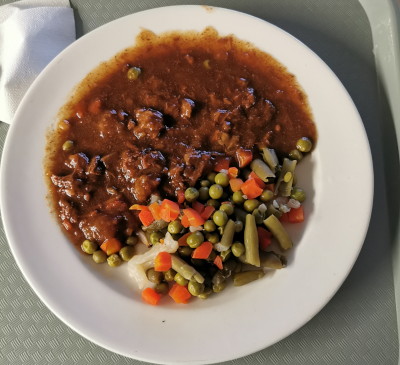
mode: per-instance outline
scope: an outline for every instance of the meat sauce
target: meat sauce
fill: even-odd
[[[252,150],[255,155],[261,147],[274,148],[278,154],[285,155],[295,148],[296,141],[304,136],[316,143],[316,131],[305,95],[292,75],[272,57],[231,36],[221,37],[212,29],[207,29],[202,33],[174,33],[157,36],[146,30],[139,35],[135,47],[125,50],[90,74],[78,87],[70,102],[61,110],[59,126],[50,133],[45,170],[49,181],[51,202],[61,224],[72,242],[79,246],[84,238],[100,243],[112,237],[124,240],[140,226],[136,214],[128,209],[133,203],[146,204],[153,194],[172,198],[212,170],[220,157],[229,157],[231,166],[237,166],[237,150]],[[133,78],[127,76],[133,66],[136,73]]]

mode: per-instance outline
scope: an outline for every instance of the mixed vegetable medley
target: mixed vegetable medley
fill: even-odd
[[[162,199],[154,194],[149,205],[134,204],[129,208],[137,214],[142,226],[136,234],[129,237],[124,245],[117,239],[108,239],[100,246],[86,239],[80,248],[86,253],[91,254],[96,263],[108,262],[109,266],[118,266],[124,261],[128,261],[129,274],[136,282],[146,303],[157,305],[163,296],[171,297],[176,303],[186,303],[193,297],[205,299],[214,293],[222,292],[231,280],[234,286],[241,286],[263,277],[267,270],[284,268],[286,264],[285,253],[293,247],[293,243],[284,226],[288,223],[300,223],[304,221],[304,212],[302,204],[306,198],[306,192],[296,185],[296,168],[298,163],[313,147],[310,139],[303,137],[297,141],[296,147],[287,157],[279,158],[273,149],[263,148],[255,157],[251,150],[239,149],[236,154],[237,167],[230,165],[230,159],[222,157],[218,160],[212,172],[184,191],[177,191],[177,201]],[[139,241],[150,248],[143,254],[135,254],[135,246]]]

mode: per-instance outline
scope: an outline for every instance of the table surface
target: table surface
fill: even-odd
[[[239,10],[264,19],[280,27],[295,36],[317,53],[333,70],[347,89],[356,104],[364,123],[371,147],[374,165],[375,193],[372,217],[365,243],[358,259],[345,283],[325,308],[308,323],[289,337],[262,351],[227,363],[238,364],[397,364],[399,347],[391,255],[390,237],[385,189],[385,179],[382,130],[382,103],[379,94],[370,24],[363,8],[357,0],[247,0],[210,0],[206,4]],[[2,227],[0,227],[0,364],[143,364],[138,361],[126,358],[103,349],[80,336],[64,324],[47,309],[25,281],[10,252]],[[121,0],[117,2],[102,0],[72,0],[78,37],[103,24],[125,15],[150,8],[167,5],[196,3],[192,1],[145,0]],[[0,123],[0,147],[2,148],[8,129],[7,125]],[[13,1],[0,0],[0,6]],[[385,131],[385,143],[395,143],[389,140]],[[339,107],[332,102],[332,107]]]

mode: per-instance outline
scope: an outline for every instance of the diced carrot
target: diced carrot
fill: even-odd
[[[185,196],[184,191],[179,189],[179,190],[176,191],[177,199],[178,203],[181,204],[185,201]]]
[[[142,299],[147,303],[153,305],[157,305],[162,296],[153,289],[151,288],[147,288],[142,291]]]
[[[194,227],[198,226],[203,225],[205,221],[202,217],[198,212],[191,208],[185,208],[187,209],[183,209],[183,212],[184,216],[187,216],[190,226],[194,226]]]
[[[181,303],[186,304],[187,302],[191,297],[191,295],[187,288],[176,283],[170,288],[169,292],[169,296],[177,303]]]
[[[90,103],[88,107],[88,111],[92,114],[99,114],[101,110],[101,100],[98,98],[97,98],[90,102]]]
[[[194,201],[192,204],[192,208],[195,210],[201,215],[205,208],[205,205],[197,201]]]
[[[235,192],[240,190],[242,185],[243,185],[243,180],[239,178],[234,178],[230,180],[229,179],[229,183],[232,191]]]
[[[265,189],[266,187],[266,185],[260,177],[258,177],[258,175],[253,171],[249,174],[249,178],[253,178],[257,183],[260,187],[260,188]]]
[[[161,219],[160,210],[160,204],[157,202],[151,203],[148,207],[153,216],[155,220],[159,220]]]
[[[290,223],[300,223],[304,221],[304,211],[302,206],[298,207],[300,208],[293,208],[287,213],[288,215],[288,219]]]
[[[237,177],[239,172],[238,168],[234,167],[230,167],[228,170],[228,176],[231,180],[232,179]]]
[[[139,216],[139,218],[142,224],[147,227],[148,226],[155,220],[150,210],[148,208],[140,211]]]
[[[244,195],[246,195],[248,199],[253,199],[261,195],[263,191],[263,189],[259,187],[259,186],[255,180],[253,179],[249,179],[245,181],[241,187],[241,191],[242,191]]]
[[[108,239],[107,239],[102,243],[100,247],[108,256],[118,252],[122,247],[122,245],[120,241],[118,239],[114,238],[110,238]]]
[[[208,205],[206,206],[205,206],[204,210],[201,214],[201,216],[204,220],[208,220],[211,216],[215,210],[216,209],[212,206]]]
[[[230,162],[230,158],[220,156],[216,158],[216,162],[214,166],[214,171],[219,172],[222,170],[224,170],[228,171]]]
[[[192,256],[192,258],[199,259],[207,259],[211,253],[211,252],[213,249],[213,245],[211,242],[205,241],[193,251]]]
[[[160,207],[160,212],[161,219],[162,219],[167,222],[170,222],[174,220],[179,216],[180,212],[179,205],[175,202],[172,201],[168,199],[164,199],[161,204]]]
[[[253,154],[251,150],[243,149],[244,148],[239,148],[236,152],[236,157],[239,167],[240,168],[249,165],[253,158]]]
[[[145,205],[135,204],[133,205],[128,209],[133,210],[148,210],[149,207]]]
[[[163,251],[159,252],[155,258],[154,263],[154,270],[157,271],[163,272],[167,271],[172,268],[172,263],[171,254],[167,252]]]
[[[188,237],[192,232],[188,232],[178,239],[178,245],[181,246],[188,246],[187,242],[186,241]]]
[[[268,231],[265,229],[261,227],[257,227],[258,236],[259,240],[259,245],[260,249],[265,250],[266,250],[268,246],[272,243],[272,234]]]
[[[181,223],[183,227],[188,228],[190,225],[190,223],[188,218],[185,214],[183,217],[182,215],[181,222]]]
[[[221,256],[217,255],[215,258],[213,263],[218,267],[218,269],[222,270],[223,268],[223,264]]]

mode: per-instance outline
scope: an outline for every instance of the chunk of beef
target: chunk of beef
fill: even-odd
[[[132,194],[135,198],[138,203],[146,203],[152,194],[156,192],[161,180],[160,178],[153,175],[140,175],[135,181],[133,185],[130,190]]]
[[[164,127],[163,114],[156,110],[149,108],[143,108],[135,110],[135,117],[138,124],[133,128],[133,132],[136,138],[140,139],[146,137],[151,139],[155,139],[159,134]]]
[[[66,166],[73,170],[74,175],[81,176],[81,177],[85,175],[87,167],[89,163],[89,158],[83,153],[82,152],[68,156],[66,163],[65,162]]]
[[[181,103],[180,112],[180,116],[183,118],[190,118],[192,115],[193,110],[195,106],[195,105],[194,101],[188,98],[184,98]]]
[[[250,108],[255,104],[256,100],[256,98],[254,94],[254,89],[250,87],[249,87],[244,90],[238,90],[240,89],[235,90],[235,94],[233,97],[233,99],[236,105],[240,106],[245,109],[249,109]]]
[[[74,174],[68,174],[70,175],[62,176],[52,175],[51,178],[52,183],[56,186],[58,191],[60,195],[67,196],[67,197],[79,200],[83,199],[88,201],[88,195],[90,191],[89,185],[85,184],[83,180],[74,176]]]
[[[101,160],[100,156],[93,156],[95,157],[91,158],[89,163],[87,167],[86,174],[91,178],[99,176],[103,173],[104,169],[104,167],[101,161]]]
[[[59,211],[59,215],[62,222],[67,221],[68,221],[73,224],[78,222],[78,214],[77,209],[78,208],[74,207],[73,203],[68,201],[65,199],[61,199],[58,201]]]
[[[186,165],[183,172],[183,175],[188,185],[193,186],[199,178],[207,173],[211,168],[211,156],[209,152],[194,150],[188,150],[184,156],[184,160]]]
[[[112,216],[96,211],[94,211],[89,214],[81,218],[79,223],[79,227],[86,239],[100,243],[104,242],[106,239],[115,237],[117,233],[119,220],[117,216]]]
[[[116,215],[124,212],[128,210],[129,208],[127,203],[125,202],[121,196],[117,196],[107,200],[102,204],[101,209],[101,210],[107,214],[114,215]]]
[[[104,112],[99,120],[98,124],[93,124],[97,127],[99,136],[103,138],[114,138],[116,132],[119,134],[123,133],[123,132],[125,128],[124,123],[121,122],[117,114],[113,114],[108,112]]]
[[[143,151],[140,160],[140,166],[142,170],[146,170],[146,173],[156,173],[158,174],[162,172],[165,166],[166,162],[166,161],[163,155],[160,151],[149,150],[147,151]]]

